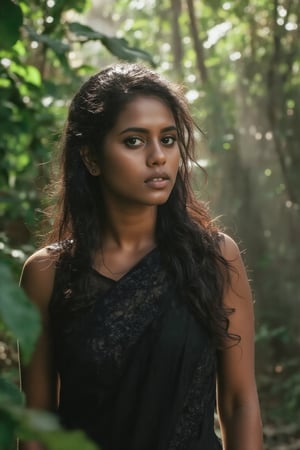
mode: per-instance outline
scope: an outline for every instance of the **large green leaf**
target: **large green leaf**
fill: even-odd
[[[2,405],[2,409],[5,405],[11,405],[11,404],[19,406],[22,406],[24,403],[24,395],[16,385],[12,383],[2,376],[0,378],[0,405]]]
[[[89,40],[100,40],[105,36],[102,34],[88,26],[81,24],[77,22],[71,22],[73,23],[68,23],[68,27],[71,32],[80,37],[86,38]]]
[[[1,281],[0,300],[0,316],[7,328],[19,341],[22,351],[22,355],[25,363],[29,361],[32,352],[41,327],[39,314],[36,308],[27,298],[23,291],[16,283],[8,267],[4,264],[0,264],[0,277]]]
[[[10,0],[1,0],[0,7],[0,48],[6,49],[10,49],[13,44],[19,39],[20,33],[20,28],[23,22],[23,17],[21,9],[18,5]]]
[[[13,443],[17,435],[24,440],[39,440],[50,450],[97,450],[97,447],[88,440],[83,432],[79,431],[69,432],[65,431],[60,425],[57,417],[50,413],[38,410],[24,408],[24,397],[16,385],[12,384],[2,377],[0,379],[0,450],[11,450]]]
[[[13,450],[13,448],[15,437],[16,424],[14,420],[7,414],[6,413],[1,411],[1,407],[0,409],[0,449],[3,450]]]
[[[90,441],[82,431],[65,431],[60,425],[57,417],[48,412],[29,409],[25,410],[12,409],[10,410],[12,418],[19,421],[18,433],[19,437],[24,440],[36,439],[45,445],[47,449],[52,450],[99,450],[97,446]]]
[[[13,384],[2,377],[0,377],[0,450],[11,450],[13,447],[16,432],[17,422],[16,418],[11,414],[7,413],[6,408],[12,405],[19,407],[23,405],[24,401],[24,397],[20,390],[15,384]]]
[[[68,432],[61,430],[50,432],[45,432],[37,435],[41,442],[50,450],[100,450],[100,448],[87,439],[84,433],[80,431],[76,431]]]
[[[144,51],[134,47],[129,47],[127,40],[122,38],[110,37],[104,37],[101,41],[104,46],[113,54],[119,58],[125,60],[130,61],[134,61],[138,59],[144,60],[148,62],[153,66],[156,66],[150,54]]]
[[[60,426],[58,418],[53,414],[40,410],[26,409],[12,400],[10,401],[0,402],[0,445],[1,450],[11,450],[14,441],[17,436],[24,441],[29,440],[36,440],[41,442],[49,450],[100,450],[97,446],[90,441],[82,431],[66,431]],[[0,390],[0,401],[2,399]]]
[[[88,26],[75,22],[68,24],[69,30],[77,36],[85,39],[86,40],[98,40],[114,55],[123,60],[130,61],[134,61],[140,59],[147,61],[154,66],[154,63],[151,55],[148,53],[138,48],[129,46],[128,41],[123,38],[111,37],[105,35],[95,30]]]

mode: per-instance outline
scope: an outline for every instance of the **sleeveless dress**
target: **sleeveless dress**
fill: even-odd
[[[59,409],[58,413],[64,426],[70,429],[82,429],[103,450],[219,450],[223,447],[214,432],[216,361],[216,351],[205,332],[183,301],[179,299],[172,282],[163,267],[158,249],[154,249],[117,282],[108,278],[90,268],[93,301],[85,308],[70,308],[76,301],[76,295],[69,290],[63,294],[55,285],[50,305],[50,322],[52,326],[55,360],[61,383]]]

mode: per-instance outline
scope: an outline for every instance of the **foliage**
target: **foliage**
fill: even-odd
[[[291,333],[287,326],[281,326],[277,328],[271,328],[266,323],[258,328],[256,335],[256,340],[263,352],[259,352],[258,358],[263,358],[259,365],[262,367],[266,352],[272,357],[273,364],[264,362],[265,366],[258,375],[258,380],[261,392],[261,402],[265,405],[264,412],[268,409],[268,419],[276,423],[280,423],[282,415],[287,423],[291,424],[295,423],[299,424],[300,418],[300,384],[299,363],[298,359],[291,351],[293,343],[293,338]],[[282,349],[278,357],[278,349]]]
[[[22,439],[27,440],[31,439],[38,440],[50,450],[69,450],[96,450],[96,446],[89,442],[82,432],[67,432],[63,430],[55,416],[45,412],[26,409],[23,395],[13,381],[16,373],[12,370],[6,370],[0,377],[0,449],[5,450],[10,450],[14,448],[14,443],[17,436]],[[40,330],[40,320],[38,312],[15,282],[7,266],[1,263],[0,272],[2,284],[0,295],[0,317],[11,339],[18,339],[24,363],[28,363]]]
[[[40,326],[38,313],[31,302],[29,302],[21,289],[16,285],[8,267],[4,265],[0,265],[0,276],[3,284],[0,293],[0,315],[3,322],[13,335],[19,341],[22,352],[24,363],[28,362],[35,345],[36,340],[40,332]]]
[[[0,441],[1,449],[6,450],[10,450],[14,448],[14,443],[17,436],[23,440],[37,440],[43,444],[49,450],[82,450],[97,450],[96,446],[87,440],[83,432],[77,431],[67,432],[63,430],[55,416],[43,411],[31,410],[24,408],[24,399],[20,391],[14,384],[10,383],[2,376],[0,379]]]
[[[0,216],[4,218],[4,230],[9,222],[11,233],[13,225],[17,227],[16,234],[26,234],[24,222],[31,226],[34,222],[34,209],[40,205],[38,188],[44,184],[48,171],[44,163],[50,159],[51,148],[57,139],[57,130],[60,129],[65,116],[65,99],[69,98],[82,78],[90,73],[93,68],[80,64],[76,66],[71,57],[74,50],[90,41],[99,41],[113,54],[124,59],[133,60],[139,58],[152,63],[150,55],[136,47],[132,48],[124,38],[110,37],[77,22],[68,20],[68,13],[71,8],[81,13],[86,7],[86,0],[55,2],[20,1],[18,5],[9,0],[5,0],[1,7],[5,13],[0,16],[0,29],[7,30],[0,42],[0,93],[2,101],[0,108],[0,181],[2,198]]]

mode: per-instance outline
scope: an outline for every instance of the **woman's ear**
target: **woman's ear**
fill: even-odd
[[[85,165],[89,172],[92,176],[99,176],[101,173],[99,165],[99,162],[93,158],[88,148],[87,147],[83,147],[80,151],[81,157]]]

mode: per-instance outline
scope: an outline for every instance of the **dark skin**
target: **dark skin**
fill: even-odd
[[[91,174],[99,178],[99,187],[105,200],[107,224],[103,237],[103,247],[96,252],[93,264],[94,268],[105,276],[118,280],[144,256],[155,247],[155,230],[157,211],[157,206],[166,202],[175,183],[179,160],[179,153],[176,129],[172,112],[156,97],[137,97],[120,113],[115,126],[106,137],[101,158],[97,159],[92,158],[87,149],[82,149],[82,158]],[[230,262],[233,268],[231,284],[224,293],[224,305],[236,309],[230,318],[230,332],[241,336],[241,342],[219,353],[217,395],[224,450],[263,450],[262,435],[259,409],[254,372],[254,319],[251,293],[245,269],[237,246],[232,239],[224,235],[221,251],[224,258]],[[31,363],[24,373],[23,387],[30,407],[53,410],[57,403],[57,381],[53,369],[50,340],[47,327],[48,319],[48,306],[53,287],[55,261],[50,256],[46,248],[35,253],[26,261],[22,275],[21,284],[33,302],[37,304],[42,314],[44,327]],[[42,450],[41,445],[35,442],[23,444],[22,450]]]

